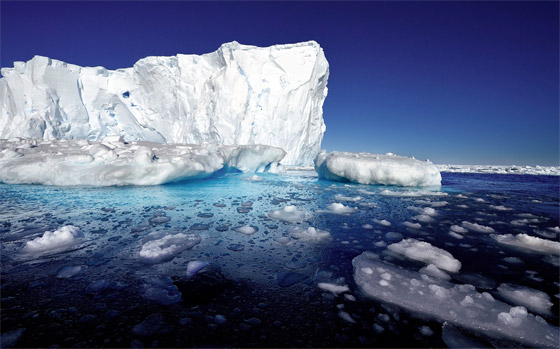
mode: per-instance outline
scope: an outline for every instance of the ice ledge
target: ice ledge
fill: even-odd
[[[210,144],[195,145],[179,144],[170,145],[147,142],[135,142],[127,143],[119,136],[111,136],[99,141],[75,140],[43,140],[16,138],[8,140],[0,140],[0,182],[11,184],[38,184],[62,186],[80,185],[87,186],[152,185],[209,177],[219,171],[236,171],[251,172],[276,171],[279,163],[286,153],[283,149],[261,145],[251,145],[229,146]]]

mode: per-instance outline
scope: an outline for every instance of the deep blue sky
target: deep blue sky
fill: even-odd
[[[16,60],[27,61],[37,54],[84,66],[103,66],[112,69],[132,66],[140,58],[151,55],[173,55],[177,53],[206,53],[216,50],[222,43],[235,40],[241,43],[260,46],[314,40],[320,43],[330,64],[329,94],[324,105],[324,116],[327,128],[322,147],[328,150],[363,151],[378,153],[391,152],[423,159],[428,158],[437,163],[559,165],[559,2],[543,2],[190,2],[10,2],[1,0],[1,67],[11,67]]]

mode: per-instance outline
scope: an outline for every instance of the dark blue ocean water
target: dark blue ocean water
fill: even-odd
[[[410,237],[449,251],[463,266],[452,278],[453,283],[468,283],[499,298],[496,288],[505,282],[546,292],[553,304],[551,313],[542,316],[548,323],[558,326],[559,256],[498,244],[490,233],[470,232],[450,236],[450,227],[466,221],[493,228],[495,234],[524,234],[559,242],[559,235],[554,228],[559,226],[559,177],[541,176],[443,173],[443,187],[431,190],[380,186],[368,186],[321,181],[309,172],[294,172],[283,175],[263,174],[260,182],[242,174],[229,174],[219,178],[152,187],[121,187],[99,188],[0,185],[1,323],[4,345],[11,339],[17,347],[140,347],[309,347],[405,347],[444,346],[441,321],[368,298],[353,282],[352,259],[366,251],[386,255],[388,245]],[[143,245],[163,236],[183,233],[199,236],[201,242],[158,263],[146,263],[138,257]],[[25,243],[68,224],[81,228],[84,239],[68,249],[25,254]],[[269,212],[291,204],[313,214],[305,223],[290,223],[267,217]],[[317,242],[296,239],[290,234],[293,227],[313,227],[330,232],[331,239]],[[484,337],[468,329],[462,334],[489,345],[516,345],[515,341]],[[316,287],[320,281],[349,286],[348,296],[334,294]],[[186,278],[187,264],[195,259],[209,264],[190,280]],[[327,207],[335,201],[356,209],[354,213],[343,215],[328,212]],[[404,259],[393,259],[400,266],[417,271],[423,264]],[[429,222],[418,217],[419,210],[431,207],[437,212]],[[248,225],[257,231],[248,236],[235,229]],[[419,229],[407,227],[404,222],[421,224]],[[384,219],[391,225],[379,224]],[[349,314],[351,321],[340,313]]]

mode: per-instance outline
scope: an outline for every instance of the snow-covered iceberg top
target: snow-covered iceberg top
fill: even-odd
[[[22,137],[48,139],[78,139],[99,140],[108,135],[122,135],[126,141],[148,141],[160,143],[201,144],[205,142],[228,145],[247,144],[263,144],[281,148],[288,151],[283,163],[294,165],[311,165],[314,157],[319,151],[325,127],[322,115],[322,107],[326,96],[329,66],[322,49],[315,41],[278,45],[263,48],[231,42],[223,44],[216,52],[200,55],[179,55],[167,57],[147,57],[136,62],[133,67],[115,70],[98,67],[82,67],[46,57],[36,56],[27,62],[15,62],[13,68],[2,68],[0,83],[0,138]]]
[[[64,186],[73,185],[101,186],[124,185],[155,185],[191,179],[205,178],[221,170],[239,170],[245,172],[261,172],[267,170],[276,171],[279,161],[287,154],[282,149],[263,145],[251,145],[229,146],[209,144],[196,145],[176,144],[172,145],[147,142],[136,142],[126,143],[120,136],[112,136],[100,141],[74,140],[42,140],[17,138],[8,140],[0,140],[0,182],[11,184],[39,184]]]
[[[442,164],[437,166],[441,172],[475,173],[509,174],[518,174],[541,175],[549,175],[560,176],[560,166],[512,166],[490,165],[456,165]]]
[[[411,158],[389,154],[384,155],[367,153],[331,152],[329,153],[322,151],[317,156],[314,161],[316,170],[320,178],[338,181],[346,181],[363,184],[375,184],[409,186],[441,186],[441,175],[437,167],[429,161],[422,161]]]

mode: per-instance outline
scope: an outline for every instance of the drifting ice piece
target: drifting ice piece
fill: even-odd
[[[400,306],[413,312],[418,313],[497,338],[506,338],[526,345],[540,347],[557,347],[560,340],[560,331],[558,327],[552,326],[540,317],[529,314],[524,307],[512,307],[495,299],[487,292],[480,293],[471,285],[460,285],[441,280],[430,278],[419,273],[401,268],[378,260],[376,256],[368,252],[364,252],[353,260],[354,272],[354,280],[359,288],[367,295],[378,300]]]
[[[320,178],[338,181],[348,181],[363,184],[376,184],[410,186],[441,186],[441,174],[435,165],[428,161],[421,161],[411,158],[388,154],[384,155],[365,153],[331,152],[329,153],[321,151],[314,160],[315,164],[315,168]]]
[[[207,144],[201,145],[162,144],[146,142],[124,143],[118,138],[105,138],[102,142],[82,140],[64,140],[42,141],[16,138],[9,140],[0,140],[0,182],[11,184],[40,184],[66,186],[73,185],[109,186],[114,185],[155,185],[184,180],[208,177],[220,170],[236,169],[245,172],[259,172],[275,168],[277,163],[284,157],[285,153],[282,149],[262,145],[228,146]]]
[[[216,52],[200,55],[179,55],[168,57],[147,57],[136,62],[133,67],[113,71],[100,67],[81,67],[45,57],[37,56],[27,62],[14,62],[14,68],[4,68],[0,71],[5,78],[0,79],[0,138],[23,137],[49,139],[77,139],[99,140],[108,135],[122,135],[126,141],[149,141],[161,143],[201,144],[205,142],[230,145],[247,144],[262,144],[282,148],[288,152],[284,162],[289,165],[310,165],[319,151],[325,127],[322,115],[322,106],[327,93],[328,63],[319,44],[310,41],[296,44],[278,45],[262,48],[232,42],[223,44]]]

